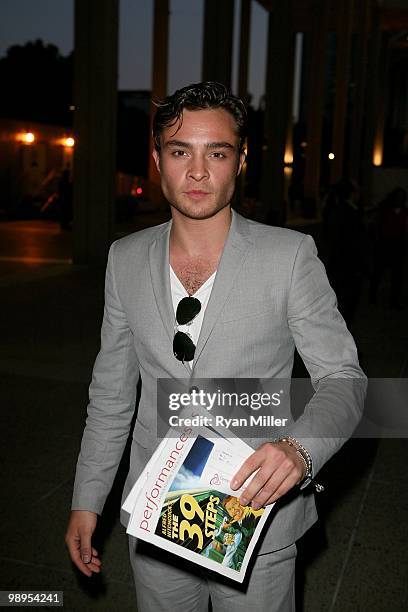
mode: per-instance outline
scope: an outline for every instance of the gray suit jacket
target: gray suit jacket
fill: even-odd
[[[328,282],[324,268],[317,256],[313,238],[295,231],[263,225],[246,219],[233,211],[231,225],[202,325],[192,370],[173,356],[172,345],[175,318],[172,305],[169,272],[169,237],[171,222],[132,234],[114,242],[110,248],[106,273],[104,317],[101,332],[101,348],[95,362],[89,396],[88,414],[76,470],[72,508],[101,513],[122,456],[135,406],[137,380],[141,375],[142,390],[133,437],[129,472],[122,497],[127,495],[158,443],[156,437],[156,378],[291,378],[295,344],[306,366],[316,391],[301,420],[291,430],[292,435],[303,440],[312,455],[314,474],[333,455],[352,432],[361,417],[365,391],[365,377],[359,366],[354,342],[336,306],[336,297]],[[276,550],[295,542],[317,519],[313,495],[298,491],[279,504],[262,543],[261,552]],[[338,398],[333,383],[340,378],[352,379],[363,384],[352,385]],[[305,436],[302,425],[325,424],[326,435]],[[265,440],[275,438],[276,432],[265,431]],[[125,526],[129,516],[122,511],[121,520]],[[252,446],[257,447],[263,440],[252,440]]]

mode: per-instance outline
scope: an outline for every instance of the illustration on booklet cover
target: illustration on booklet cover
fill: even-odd
[[[252,537],[264,509],[256,510],[240,504],[238,498],[217,490],[217,474],[210,481],[211,487],[202,488],[202,475],[214,445],[209,439],[198,436],[177,473],[165,497],[155,534],[180,546],[239,572]]]

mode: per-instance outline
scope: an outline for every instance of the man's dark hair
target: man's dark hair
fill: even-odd
[[[154,145],[157,151],[161,151],[161,143],[160,138],[163,128],[170,127],[179,123],[179,128],[182,123],[182,114],[184,109],[189,110],[215,109],[220,108],[225,110],[231,114],[235,121],[239,138],[239,152],[243,149],[246,135],[247,125],[247,115],[245,106],[241,99],[231,94],[225,85],[212,81],[202,82],[203,83],[192,84],[178,90],[173,94],[167,97],[163,100],[154,102],[157,107],[157,110],[153,120],[153,133]]]

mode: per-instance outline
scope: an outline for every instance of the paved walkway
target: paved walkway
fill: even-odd
[[[2,406],[0,421],[2,440],[0,450],[3,480],[0,531],[0,589],[64,590],[66,610],[126,611],[136,609],[132,582],[127,559],[126,536],[117,519],[118,499],[126,468],[123,464],[98,534],[105,571],[89,580],[74,573],[66,553],[63,538],[69,511],[73,474],[84,420],[91,369],[99,344],[99,332],[103,303],[103,273],[68,264],[70,235],[61,233],[55,224],[37,222],[0,223],[1,354],[0,359]],[[298,581],[298,609],[307,612],[396,612],[408,610],[408,539],[407,442],[398,440],[356,441],[348,443],[320,474],[327,490],[318,499],[322,519],[300,543]],[[368,376],[407,376],[408,327],[405,312],[387,310],[385,288],[375,309],[368,307],[365,291],[354,330]]]

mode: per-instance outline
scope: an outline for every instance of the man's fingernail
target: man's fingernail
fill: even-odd
[[[236,489],[238,485],[238,481],[235,479],[234,478],[231,482],[231,487],[232,489]]]
[[[260,508],[259,504],[255,502],[251,502],[253,503],[251,505],[252,509],[257,510]]]
[[[88,563],[90,562],[90,558],[89,555],[83,555],[82,559],[84,563]]]
[[[246,504],[247,506],[248,500],[244,497],[239,499],[241,500],[240,501],[241,505],[245,506]]]

